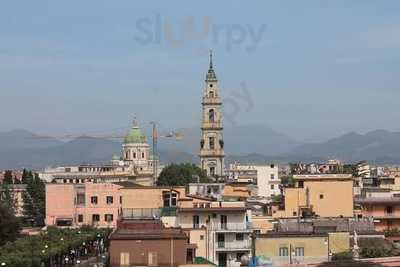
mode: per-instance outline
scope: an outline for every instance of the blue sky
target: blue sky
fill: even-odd
[[[201,109],[200,101],[205,75],[208,65],[208,48],[214,49],[214,62],[222,93],[227,100],[225,123],[230,125],[260,123],[300,140],[318,141],[350,131],[364,132],[376,129],[400,130],[398,123],[400,112],[398,107],[400,76],[400,2],[396,1],[212,1],[108,1],[96,0],[74,1],[27,1],[9,0],[0,3],[0,131],[22,128],[41,133],[102,133],[120,131],[129,127],[131,119],[135,114],[142,122],[157,121],[165,131],[170,129],[197,127]]]

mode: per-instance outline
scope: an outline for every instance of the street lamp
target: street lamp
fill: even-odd
[[[1,266],[6,266],[6,264],[7,263],[3,262],[2,261]]]

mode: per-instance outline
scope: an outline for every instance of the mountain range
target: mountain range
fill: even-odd
[[[323,161],[334,158],[340,159],[346,162],[356,162],[362,160],[367,160],[375,163],[386,164],[395,164],[400,163],[400,133],[383,130],[378,130],[362,134],[352,132],[320,143],[308,144],[303,144],[266,126],[253,124],[241,126],[227,127],[224,132],[226,156],[226,163],[237,162],[258,164],[272,161],[286,163],[296,161],[310,162],[315,161]],[[11,169],[28,168],[38,169],[46,167],[62,165],[72,165],[86,163],[108,163],[113,154],[119,154],[121,149],[121,143],[105,139],[84,136],[68,141],[63,141],[52,138],[39,138],[35,133],[20,129],[7,132],[0,133],[0,169]],[[197,152],[199,147],[200,129],[186,129],[181,132],[185,135],[181,141],[166,139],[159,139],[159,152],[161,161],[165,164],[173,162],[198,162]]]

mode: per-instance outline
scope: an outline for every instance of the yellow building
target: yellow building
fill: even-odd
[[[286,218],[311,215],[316,215],[322,217],[353,217],[353,179],[351,175],[343,174],[326,174],[322,175],[294,175],[295,187],[284,189],[284,210],[279,210],[272,214],[276,218]]]
[[[291,264],[298,264],[319,263],[327,261],[332,254],[348,251],[350,248],[349,233],[345,232],[340,232],[324,234],[283,233],[269,232],[271,233],[258,235],[255,241],[255,252],[256,256],[272,261],[273,266],[277,266]]]

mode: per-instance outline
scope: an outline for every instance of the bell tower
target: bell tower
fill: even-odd
[[[218,82],[213,66],[212,57],[212,51],[210,51],[210,59],[209,68],[206,77],[204,90],[202,100],[202,115],[200,149],[200,154],[201,168],[206,171],[208,176],[213,177],[224,177],[224,142],[223,137],[222,114],[222,99],[219,93]]]

